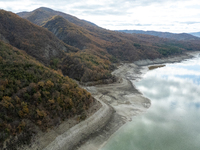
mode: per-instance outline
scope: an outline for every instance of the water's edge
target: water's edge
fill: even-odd
[[[117,82],[112,84],[106,85],[100,85],[89,87],[82,87],[87,90],[101,103],[103,107],[94,115],[82,122],[71,128],[67,131],[63,133],[58,136],[46,146],[46,149],[63,149],[67,150],[71,149],[76,150],[97,150],[104,146],[111,136],[122,126],[133,116],[140,114],[146,111],[150,106],[150,100],[144,97],[135,87],[130,80],[136,80],[142,77],[142,74],[147,71],[147,66],[150,65],[168,63],[180,62],[186,59],[196,56],[200,52],[196,52],[192,53],[188,53],[180,56],[167,58],[163,59],[149,60],[145,60],[139,61],[132,63],[125,63],[119,66],[112,74],[122,79]],[[37,143],[34,147],[25,148],[28,150],[34,150],[38,149]],[[99,112],[105,107],[105,113]],[[91,121],[91,118],[95,118],[95,122]],[[90,126],[88,126],[88,122],[90,122]],[[37,141],[42,145],[41,141]],[[70,145],[67,149],[66,145]],[[133,98],[133,101],[129,100]],[[80,130],[84,132],[79,132]],[[97,124],[101,124],[100,126]],[[128,97],[131,96],[131,98]]]

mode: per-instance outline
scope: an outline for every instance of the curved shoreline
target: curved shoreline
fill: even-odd
[[[111,136],[114,133],[123,125],[128,121],[131,121],[131,118],[146,111],[150,106],[151,103],[150,100],[142,96],[142,95],[134,86],[130,80],[136,80],[141,78],[143,66],[146,66],[154,64],[170,63],[179,62],[192,57],[196,54],[188,54],[176,57],[164,59],[157,59],[152,61],[148,60],[144,60],[131,63],[127,63],[123,64],[116,69],[112,74],[122,79],[111,84],[91,86],[89,87],[85,86],[84,88],[90,92],[94,98],[98,100],[102,105],[100,109],[91,116],[85,120],[67,130],[66,132],[58,134],[56,138],[50,143],[46,144],[44,150],[63,150],[61,149],[70,150],[70,149],[77,150],[97,150],[102,147]]]
[[[198,54],[198,56],[200,52],[189,52],[191,53],[184,54],[179,56],[166,58],[153,60],[146,60],[138,61],[133,63],[129,63],[123,64],[116,69],[113,73],[115,75],[122,78],[122,80],[128,83],[120,82],[122,83],[115,83],[106,85],[102,85],[94,86],[98,89],[105,89],[102,91],[97,91],[103,93],[107,90],[113,89],[112,90],[114,91],[116,87],[122,87],[123,90],[127,90],[131,91],[134,96],[133,99],[138,99],[143,106],[147,109],[150,107],[150,100],[146,98],[135,88],[133,83],[132,82],[130,86],[130,80],[134,80],[141,79],[141,75],[148,71],[148,66],[151,65],[163,64],[180,62],[187,59],[191,59],[192,58]],[[115,132],[124,124],[122,124],[118,126],[118,128],[113,132],[111,132],[107,131],[107,137],[103,136],[104,140],[102,140],[97,145],[97,140],[101,139],[102,134],[100,133],[99,132],[96,136],[96,140],[92,135],[92,139],[88,138],[83,144],[79,146],[76,150],[97,150],[103,147],[114,132]],[[123,116],[128,114],[124,114],[117,110],[119,109],[111,104],[110,104],[116,112],[118,114],[123,117]],[[141,109],[141,106],[138,110],[139,110],[139,112],[134,114],[131,114],[131,117],[139,114],[145,111],[145,109]],[[107,101],[104,102],[109,103],[108,97],[107,96]],[[126,118],[124,122],[125,123],[127,122],[127,118]],[[106,93],[105,96],[109,95],[109,93]],[[92,93],[92,91],[87,89],[88,91]],[[123,107],[123,103],[119,106]],[[133,110],[137,112],[137,110],[138,109]],[[119,117],[118,120],[119,122]]]

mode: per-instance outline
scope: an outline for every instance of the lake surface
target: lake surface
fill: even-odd
[[[124,126],[117,132],[116,132],[108,142],[101,150],[200,150],[200,59],[198,56],[197,58],[180,63],[170,64],[166,64],[166,67],[160,68],[153,70],[147,72],[140,81],[134,83],[139,90],[143,93],[143,95],[151,100],[151,107],[144,114],[134,117],[132,121],[128,123]]]

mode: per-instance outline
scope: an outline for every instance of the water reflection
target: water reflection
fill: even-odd
[[[192,60],[181,63],[173,64],[169,64],[165,67],[150,71],[144,75],[143,79],[135,84],[138,89],[147,97],[152,100],[152,104],[150,108],[147,113],[141,116],[133,118],[133,121],[127,124],[113,136],[113,137],[102,150],[199,150],[200,148],[200,102],[200,59],[198,58],[193,60]]]

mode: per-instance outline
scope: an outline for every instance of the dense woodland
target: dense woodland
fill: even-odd
[[[26,20],[21,18],[15,14],[10,12],[8,12],[1,10],[0,13],[0,21],[1,19],[0,28],[1,33],[0,31],[1,36],[3,36],[6,41],[15,47],[24,50],[30,55],[36,58],[40,61],[46,64],[48,64],[49,60],[54,57],[58,57],[61,58],[64,53],[64,51],[68,51],[69,48],[63,43],[56,38],[55,37],[52,33],[47,30],[45,30],[36,25],[33,24]]]
[[[62,121],[79,114],[81,120],[86,117],[84,112],[90,107],[94,100],[91,95],[85,90],[80,88],[71,78],[79,81],[82,83],[102,81],[109,79],[115,80],[111,73],[115,68],[116,63],[123,62],[131,62],[143,59],[152,59],[165,57],[180,54],[186,51],[200,50],[200,42],[198,39],[186,41],[161,38],[149,35],[139,34],[129,34],[106,30],[91,23],[63,13],[46,8],[40,8],[31,12],[24,12],[16,14],[2,10],[0,10],[0,104],[0,149],[3,143],[7,139],[11,139],[7,143],[7,148],[12,150],[21,145],[29,143],[32,136],[38,131],[34,130],[37,126],[44,131],[61,123]]]
[[[53,127],[61,123],[61,121],[72,117],[76,115],[80,115],[80,119],[85,119],[84,111],[88,109],[93,100],[90,93],[83,89],[79,88],[77,84],[73,80],[68,77],[64,77],[61,72],[58,72],[48,68],[43,65],[24,52],[5,43],[0,40],[0,66],[1,70],[0,75],[0,141],[0,148],[2,148],[3,141],[11,136],[16,136],[20,139],[16,140],[12,139],[11,141],[7,143],[7,149],[16,149],[16,145],[20,146],[21,144],[30,142],[31,135],[36,133],[35,125],[39,126],[44,132],[49,128]]]
[[[87,82],[96,81],[100,80],[107,79],[111,78],[112,76],[110,72],[112,70],[114,70],[115,66],[112,65],[109,60],[98,57],[86,51],[83,52],[71,53],[67,55],[67,56],[63,61],[62,69],[63,73],[63,74],[67,75],[72,78],[73,78],[82,82]]]

